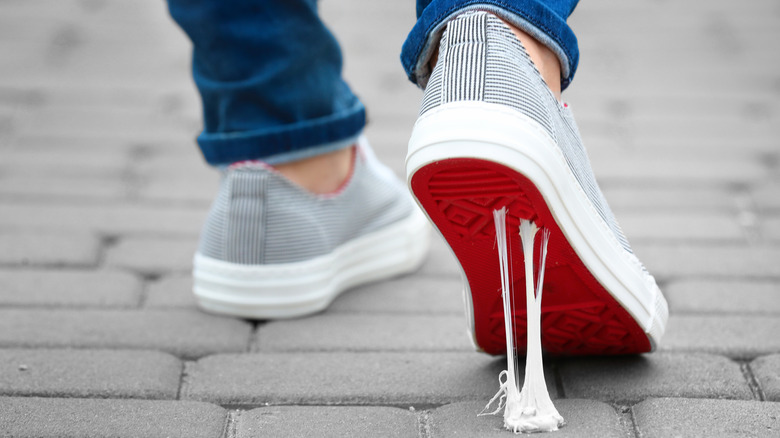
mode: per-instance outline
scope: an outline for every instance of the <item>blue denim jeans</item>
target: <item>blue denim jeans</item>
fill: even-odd
[[[353,144],[365,125],[365,108],[341,77],[342,55],[337,41],[318,17],[316,0],[168,0],[169,12],[193,42],[192,74],[203,101],[203,130],[197,141],[207,162],[213,165],[222,165],[244,160],[262,160],[270,164],[284,163],[340,149]],[[417,20],[402,48],[401,61],[409,79],[415,83],[425,82],[428,61],[449,18],[470,9],[488,10],[529,33],[559,56],[562,68],[562,88],[568,86],[575,72],[579,54],[575,35],[565,22],[579,0],[417,0]]]

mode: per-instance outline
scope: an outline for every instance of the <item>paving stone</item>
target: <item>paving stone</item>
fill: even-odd
[[[673,315],[669,320],[666,333],[660,344],[659,349],[667,351],[694,351],[712,353],[739,359],[751,359],[761,355],[770,354],[780,352],[780,339],[777,335],[780,331],[780,319],[775,316],[761,315],[742,316],[734,315],[714,315],[710,316],[696,315]]]
[[[777,436],[780,431],[780,403],[752,401],[668,398],[664,399],[649,399],[632,408],[639,436],[644,438],[681,436],[688,437],[709,437],[718,436],[741,437]]]
[[[780,181],[773,181],[758,186],[754,191],[753,194],[757,207],[763,211],[780,211],[780,200],[778,196],[780,192]]]
[[[145,304],[146,307],[157,308],[196,308],[196,302],[192,291],[193,285],[192,275],[189,273],[184,274],[175,274],[166,276],[157,281],[153,282],[147,286]]]
[[[204,207],[174,207],[124,204],[76,205],[69,204],[33,203],[14,201],[1,201],[0,208],[4,213],[0,216],[0,229],[43,230],[74,232],[93,232],[112,235],[142,233],[151,233],[168,236],[198,236],[207,212]]]
[[[264,436],[284,438],[289,437],[313,436],[322,437],[412,437],[418,435],[418,422],[416,414],[407,410],[389,407],[333,406],[271,406],[240,412],[237,418],[236,437],[241,438]]]
[[[448,246],[445,240],[436,233],[434,233],[431,243],[431,247],[426,260],[418,272],[421,274],[435,276],[447,276],[459,278],[461,270],[457,261]]]
[[[30,178],[6,177],[0,180],[0,196],[13,199],[39,200],[43,201],[51,199],[86,200],[113,200],[123,198],[128,191],[127,184],[119,180],[76,180],[65,178]]]
[[[20,309],[0,309],[0,348],[22,347],[27,348],[88,348],[149,349],[162,350],[183,358],[196,358],[214,353],[246,351],[252,326],[244,321],[209,315],[201,312],[181,310],[155,310],[133,311],[122,310]]]
[[[150,351],[37,349],[0,349],[0,394],[11,396],[36,396],[59,397],[172,399],[177,397],[182,367],[178,359],[166,353]]]
[[[15,137],[10,149],[3,154],[3,161],[0,167],[5,175],[16,177],[25,176],[47,176],[67,178],[74,180],[79,178],[110,180],[127,170],[128,162],[132,152],[139,147],[131,142],[114,139],[109,137],[96,139],[82,139],[40,136]],[[67,149],[67,154],[59,153]],[[47,90],[47,94],[51,94],[52,90]]]
[[[762,236],[774,242],[780,242],[780,217],[770,217],[768,218],[763,218],[761,226],[762,232]]]
[[[654,276],[661,277],[714,277],[718,278],[727,277],[773,277],[780,276],[780,248],[767,246],[753,247],[727,244],[713,245],[693,245],[689,244],[673,245],[638,244],[634,246],[634,251]]]
[[[128,237],[121,239],[118,243],[107,250],[105,263],[110,267],[122,268],[147,274],[160,274],[172,272],[192,271],[192,260],[198,245],[198,240],[192,237],[180,238],[158,237]]]
[[[675,211],[663,211],[657,212],[649,212],[622,214],[619,219],[622,228],[631,242],[647,241],[654,242],[670,241],[676,243],[690,241],[725,242],[737,242],[744,241],[744,232],[737,220],[736,215],[725,213],[686,213]]]
[[[339,296],[328,309],[328,313],[340,312],[369,313],[411,313],[434,314],[464,314],[463,294],[463,285],[460,278],[448,277],[433,277],[417,274],[412,274],[395,279],[367,285],[350,290]]]
[[[134,438],[146,437],[221,438],[227,422],[227,412],[222,408],[212,404],[188,401],[150,400],[120,400],[37,398],[33,397],[15,398],[0,398],[0,435],[22,438],[29,437],[43,438],[68,437],[111,437]]]
[[[720,160],[711,158],[707,160],[695,159],[687,159],[681,157],[657,154],[653,156],[633,157],[622,159],[613,159],[609,161],[593,161],[593,169],[599,181],[608,184],[615,184],[621,181],[644,182],[661,181],[665,184],[675,183],[680,184],[696,184],[700,185],[746,183],[757,181],[767,176],[767,170],[761,163],[744,159],[736,159]],[[637,138],[647,134],[652,138],[657,138],[649,132],[633,132]],[[687,134],[671,137],[679,139],[687,137]],[[637,131],[645,126],[634,127]],[[660,139],[667,138],[661,135]]]
[[[187,366],[185,382],[181,392],[181,398],[233,405],[294,404],[400,405],[439,404],[467,400],[489,400],[499,388],[498,375],[506,366],[505,358],[494,358],[482,354],[453,352],[429,353],[368,352],[364,353],[301,353],[223,354],[207,357]],[[554,379],[547,369],[546,380],[552,397],[556,396]]]
[[[140,302],[142,285],[137,277],[127,273],[112,271],[80,271],[44,270],[0,270],[0,305],[9,306],[82,307],[137,307]]]
[[[605,184],[602,189],[610,206],[617,215],[622,225],[624,212],[645,211],[653,211],[657,210],[679,212],[722,211],[734,211],[738,205],[738,196],[730,190],[716,187],[676,187],[660,188],[654,185],[636,185],[628,186],[621,184],[612,186]]]
[[[559,370],[566,398],[588,398],[608,401],[625,402],[634,402],[650,397],[684,397],[750,399],[752,395],[738,364],[731,361],[724,357],[706,354],[673,354],[656,353],[647,355],[603,357],[561,360],[559,364]]]
[[[670,310],[675,316],[686,313],[761,314],[780,314],[780,284],[771,281],[713,280],[705,280],[689,280],[673,281],[662,289],[669,304]]]
[[[439,407],[432,411],[429,418],[432,437],[452,437],[456,436],[471,437],[506,437],[508,432],[503,426],[503,411],[497,415],[476,416],[485,408],[485,401],[472,401],[455,403]],[[612,407],[604,403],[592,400],[562,399],[554,402],[556,408],[567,423],[555,433],[555,437],[595,437],[602,438],[612,437],[617,438],[626,436],[627,432],[623,427],[617,414]]]
[[[348,314],[324,314],[299,319],[268,322],[259,328],[254,345],[256,351],[277,351],[284,352],[307,351],[450,351],[454,350],[473,351],[474,347],[469,339],[465,317],[461,315],[455,316],[444,315]]]
[[[96,264],[100,245],[99,241],[95,236],[87,235],[75,236],[77,235],[27,233],[11,234],[3,232],[0,236],[0,248],[4,248],[0,253],[0,265],[13,266],[43,266],[52,267],[66,266],[77,267],[92,266]]]
[[[780,354],[773,354],[775,355],[764,356],[757,358],[750,363],[750,367],[757,380],[766,399],[774,401],[780,401]]]
[[[207,169],[205,164],[198,162],[198,171],[189,170],[185,175],[171,175],[171,171],[182,172],[173,158],[170,164],[166,162],[164,168],[159,172],[168,172],[161,176],[156,176],[145,180],[143,185],[139,189],[139,198],[144,199],[180,202],[184,201],[193,202],[198,202],[208,207],[216,197],[219,185],[219,173],[211,169]]]
[[[143,126],[144,135],[153,135],[159,138],[172,138],[186,136],[194,133],[186,126],[182,126],[174,120],[160,116],[145,109],[138,110],[131,108],[118,106],[109,111],[104,111],[96,108],[74,107],[62,108],[46,106],[30,114],[30,122],[19,131],[21,136],[30,131],[37,135],[93,137],[91,136],[111,135],[121,138],[132,137],[138,133],[139,126]]]

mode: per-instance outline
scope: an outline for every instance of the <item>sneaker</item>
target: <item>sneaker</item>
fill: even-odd
[[[546,351],[556,354],[620,354],[653,351],[663,334],[668,315],[667,304],[653,277],[647,272],[632,251],[598,187],[570,109],[555,98],[510,28],[498,18],[486,12],[469,12],[451,21],[442,36],[437,64],[427,82],[419,116],[411,136],[406,164],[408,185],[428,217],[448,243],[459,262],[464,277],[467,314],[476,347],[490,354],[506,354],[506,345],[500,279],[492,212],[506,206],[508,229],[517,230],[521,219],[529,219],[550,232],[542,308],[542,342]],[[525,304],[521,246],[517,237],[511,247],[513,282],[519,295],[515,338],[521,351],[525,350]]]
[[[351,287],[413,271],[421,265],[429,246],[429,226],[424,216],[414,204],[406,189],[391,171],[379,162],[365,140],[361,138],[356,149],[352,174],[337,194],[315,195],[299,187],[262,162],[247,162],[231,166],[224,172],[219,193],[208,216],[194,260],[194,293],[200,307],[211,312],[249,318],[267,319],[298,317],[323,310],[342,292]]]

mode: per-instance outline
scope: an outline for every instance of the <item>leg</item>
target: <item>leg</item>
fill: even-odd
[[[553,10],[533,1],[505,2],[518,8],[493,6],[491,0],[478,3],[433,0],[420,12],[420,19],[404,46],[402,57],[410,78],[425,89],[420,116],[412,133],[407,160],[408,182],[416,198],[453,249],[466,275],[467,309],[476,344],[488,353],[503,354],[505,345],[498,268],[494,252],[495,233],[491,211],[507,207],[507,222],[514,228],[525,218],[551,231],[542,315],[542,343],[549,352],[565,354],[614,354],[650,351],[659,343],[668,315],[665,301],[654,280],[636,259],[597,185],[570,110],[555,95],[556,69],[550,53],[560,61],[560,87],[566,88],[576,67],[576,41],[564,21],[574,4],[557,10],[565,15],[550,14]],[[513,283],[523,285],[522,255],[515,246]],[[439,52],[434,68],[429,70],[432,47]],[[525,318],[523,308],[517,310],[516,319]],[[516,339],[524,339],[524,332],[517,332]],[[421,37],[415,32],[428,29]]]
[[[420,265],[427,250],[428,225],[392,172],[380,163],[360,134],[365,122],[365,110],[341,77],[341,55],[338,45],[317,15],[315,0],[266,1],[226,0],[169,0],[171,14],[193,41],[193,77],[203,100],[204,130],[197,140],[207,161],[224,169],[220,191],[208,215],[194,261],[194,292],[200,306],[208,311],[251,318],[279,318],[300,316],[323,310],[341,292],[356,285],[412,271]]]
[[[169,9],[172,16],[193,41],[193,77],[203,100],[204,130],[197,140],[208,163],[214,165],[228,165],[238,161],[259,159],[270,164],[285,163],[347,147],[355,142],[365,123],[365,109],[341,77],[342,57],[336,41],[318,17],[315,0],[295,0],[280,2],[229,0],[169,0]]]

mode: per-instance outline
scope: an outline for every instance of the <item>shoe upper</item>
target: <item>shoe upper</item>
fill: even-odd
[[[346,242],[408,217],[414,207],[408,192],[392,172],[377,160],[367,143],[361,139],[356,151],[352,176],[337,193],[325,195],[313,194],[296,185],[264,163],[254,162],[231,167],[224,171],[219,191],[209,213],[202,232],[198,252],[204,256],[232,263],[251,265],[290,263],[306,260],[329,253]]]
[[[438,61],[431,74],[426,86],[420,111],[420,117],[447,103],[463,101],[477,101],[510,107],[538,123],[560,149],[577,181],[602,219],[611,230],[622,247],[633,256],[630,246],[598,186],[576,124],[568,105],[562,104],[557,100],[532,62],[521,42],[504,22],[492,14],[482,11],[464,13],[448,23],[440,42]]]

